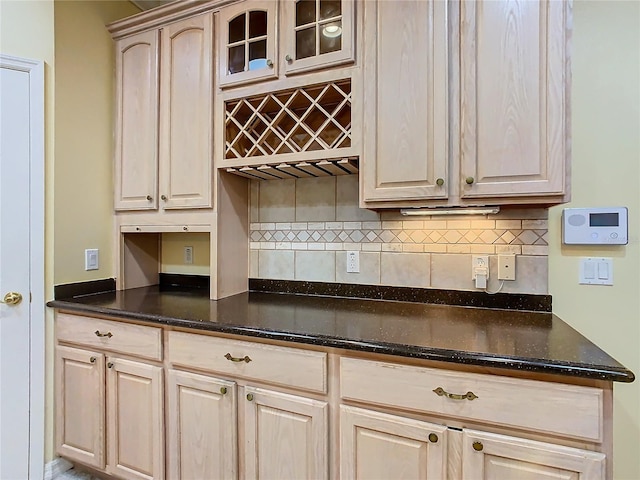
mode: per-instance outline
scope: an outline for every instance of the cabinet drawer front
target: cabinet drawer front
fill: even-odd
[[[479,421],[600,442],[603,430],[603,391],[597,388],[577,386],[539,381],[451,371],[348,358],[342,358],[340,370],[341,395],[343,399],[361,401],[439,415],[445,415],[459,419]],[[444,392],[465,397],[461,399],[449,398]],[[477,397],[471,400],[465,396],[470,392]],[[443,390],[440,395],[433,390]]]
[[[110,351],[138,356],[155,360],[162,360],[161,330],[158,328],[143,326],[70,314],[58,313],[56,317],[56,334],[59,341],[88,346]]]
[[[326,392],[326,353],[310,351],[300,349],[261,344],[173,331],[168,334],[167,356],[172,365],[221,373],[237,377],[253,379],[324,393]]]

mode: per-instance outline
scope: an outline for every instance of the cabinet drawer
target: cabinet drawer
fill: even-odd
[[[326,392],[326,369],[327,361],[325,353],[235,340],[212,337],[203,335],[171,331],[168,335],[167,353],[169,361],[175,366],[179,366],[226,374],[231,376],[259,380],[292,387],[324,393]],[[233,361],[246,358],[250,361]]]
[[[76,315],[57,313],[56,318],[56,334],[58,341],[93,347],[114,352],[128,354],[155,360],[162,360],[162,330],[157,328]]]
[[[486,422],[580,439],[601,442],[603,433],[603,394],[602,389],[547,382],[451,371],[348,358],[342,358],[340,369],[341,395],[343,399],[360,401],[462,419]],[[454,399],[434,392],[438,388],[452,394],[464,395],[471,391],[477,398]]]

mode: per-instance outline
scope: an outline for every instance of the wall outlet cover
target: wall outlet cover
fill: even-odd
[[[347,251],[346,262],[346,273],[360,273],[359,264],[359,251]]]

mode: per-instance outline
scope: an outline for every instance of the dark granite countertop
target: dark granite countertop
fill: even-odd
[[[216,301],[209,300],[207,291],[161,291],[157,286],[50,301],[48,306],[73,312],[109,315],[167,325],[362,351],[448,362],[632,383],[634,374],[594,344],[552,313],[506,310],[345,298],[339,298],[256,292],[244,293]]]

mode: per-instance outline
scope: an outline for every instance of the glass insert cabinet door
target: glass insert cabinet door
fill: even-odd
[[[222,87],[264,79],[277,77],[277,65],[275,41],[276,9],[277,5],[275,1],[268,2],[252,1],[233,5],[220,10],[219,25],[221,32],[218,43],[219,67],[219,83]]]
[[[283,38],[283,46],[281,52],[284,59],[284,69],[286,74],[302,72],[343,64],[354,62],[355,6],[353,0],[282,0],[283,20],[281,27]]]

